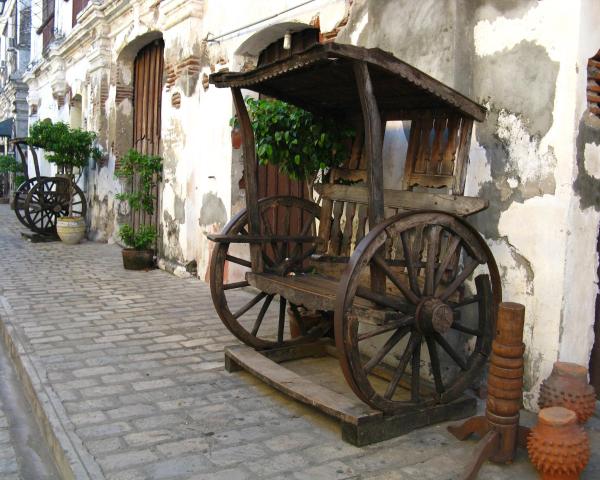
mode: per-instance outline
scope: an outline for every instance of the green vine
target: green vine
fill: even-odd
[[[131,211],[141,211],[149,215],[153,215],[157,198],[154,193],[161,178],[162,168],[162,157],[142,154],[131,148],[120,161],[119,168],[114,172],[117,177],[128,180],[133,188],[131,192],[124,192],[116,195],[117,199],[128,203]],[[119,236],[128,247],[140,250],[148,249],[155,241],[157,234],[155,226],[141,225],[137,230],[129,225],[123,225],[119,231]]]
[[[318,173],[341,165],[348,157],[351,139],[354,135],[353,129],[336,119],[321,117],[300,108],[279,100],[267,99],[256,99],[249,97],[246,100],[255,137],[257,158],[261,164],[277,165],[281,172],[293,179],[307,181],[310,187]]]

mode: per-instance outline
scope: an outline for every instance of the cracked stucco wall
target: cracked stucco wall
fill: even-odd
[[[595,242],[598,230],[600,150],[598,128],[585,119],[585,71],[587,59],[600,49],[600,37],[594,27],[600,15],[598,3],[590,0],[567,2],[556,0],[533,0],[425,1],[421,2],[364,0],[355,2],[348,25],[339,39],[344,42],[387,50],[487,106],[487,120],[474,129],[465,194],[489,198],[490,208],[470,219],[490,244],[502,276],[504,299],[523,303],[526,307],[526,407],[535,408],[539,383],[550,373],[553,362],[559,359],[587,364],[593,340],[594,302],[597,290]],[[386,138],[398,138],[398,132],[387,129]],[[388,172],[394,177],[391,160],[387,159]],[[402,28],[397,28],[400,17]]]

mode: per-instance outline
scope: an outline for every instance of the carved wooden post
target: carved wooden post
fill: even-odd
[[[496,335],[492,345],[492,351],[488,382],[488,396],[485,416],[472,418],[460,425],[447,427],[449,431],[460,440],[466,439],[474,432],[482,437],[474,457],[465,470],[464,479],[470,480],[475,478],[484,461],[488,459],[498,463],[510,463],[515,457],[517,445],[524,447],[529,428],[519,426],[519,413],[521,405],[523,382],[523,363],[524,345],[522,341],[523,333],[525,306],[516,303],[506,302],[500,304],[496,328]]]
[[[231,89],[238,120],[240,125],[243,142],[244,168],[246,197],[246,206],[248,215],[249,235],[260,235],[260,216],[258,206],[258,195],[257,164],[255,152],[255,140],[248,112],[239,88],[233,87]],[[253,243],[250,246],[252,270],[255,272],[262,272],[263,268],[263,264],[260,244]]]
[[[369,222],[369,227],[373,228],[384,219],[383,176],[382,150],[383,144],[383,137],[381,116],[374,93],[368,67],[365,62],[355,62],[354,69],[361,106],[364,127],[365,151],[367,159],[367,173],[369,196],[368,210]],[[374,266],[370,273],[372,290],[376,292],[385,292],[385,274],[381,269]]]

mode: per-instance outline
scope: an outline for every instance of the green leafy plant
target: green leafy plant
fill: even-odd
[[[0,155],[0,173],[8,175],[9,183],[9,187],[10,191],[14,191],[19,185],[25,181],[25,177],[23,175],[23,167],[22,163],[17,161],[13,155]]]
[[[157,235],[155,227],[148,225],[143,225],[138,228],[137,231],[129,225],[123,225],[119,230],[119,236],[125,245],[136,250],[145,250],[150,248],[155,242]]]
[[[13,155],[0,155],[0,173],[10,173],[17,174],[23,172],[23,167],[21,163],[17,161]]]
[[[279,100],[269,99],[256,99],[249,97],[246,100],[255,137],[257,157],[260,163],[277,165],[281,172],[293,179],[306,181],[311,189],[318,172],[327,172],[330,168],[339,166],[348,157],[351,139],[354,135],[354,131],[343,123],[332,118],[321,117],[300,108]]]
[[[162,174],[162,158],[158,156],[143,154],[131,149],[120,160],[119,167],[114,174],[119,178],[128,180],[132,187],[131,191],[116,194],[117,199],[128,203],[131,211],[141,211],[149,215],[153,215],[156,201],[155,191]],[[119,231],[119,236],[128,247],[139,250],[148,249],[154,242],[157,236],[156,227],[148,225],[142,225],[135,229],[129,225],[122,225]]]
[[[30,134],[27,140],[28,144],[45,150],[46,154],[46,159],[50,162],[55,164],[65,173],[72,173],[73,168],[77,167],[81,168],[87,166],[90,157],[97,161],[101,159],[101,151],[94,145],[97,137],[96,133],[75,128],[71,128],[66,124],[62,122],[53,123],[50,119],[46,119],[33,124],[30,129]]]

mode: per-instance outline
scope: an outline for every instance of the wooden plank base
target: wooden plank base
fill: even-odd
[[[311,406],[340,421],[342,440],[359,447],[393,438],[408,433],[412,430],[436,423],[461,419],[474,415],[476,410],[476,398],[463,396],[451,403],[420,408],[409,407],[403,412],[392,415],[387,415],[366,405],[352,394],[344,394],[325,387],[283,366],[279,362],[292,361],[305,357],[321,357],[327,354],[327,342],[317,342],[313,344],[278,349],[265,352],[260,352],[246,346],[225,347],[225,369],[230,372],[244,370],[252,374],[272,387],[299,401]]]
[[[36,233],[21,232],[21,236],[32,243],[42,243],[58,241],[61,239],[56,235],[44,235]]]

